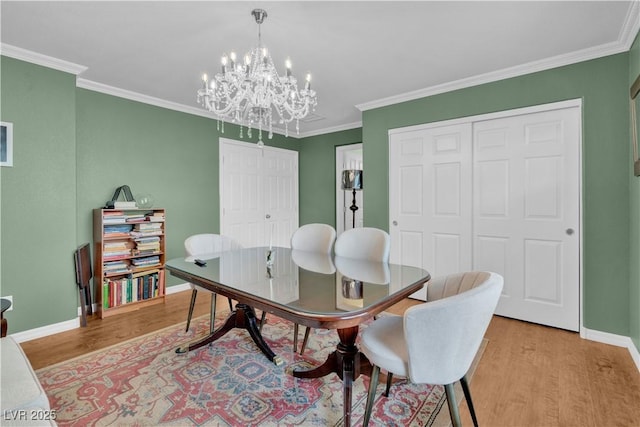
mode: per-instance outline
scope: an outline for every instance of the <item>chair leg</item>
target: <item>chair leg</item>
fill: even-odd
[[[383,395],[386,397],[388,397],[389,396],[390,388],[392,384],[392,379],[393,375],[391,372],[387,372],[387,376],[386,387],[385,391]]]
[[[192,291],[192,293],[190,305],[188,315],[185,332],[188,332],[190,325],[191,320],[193,313],[194,308],[197,295],[197,290],[194,288]]]
[[[300,352],[301,356],[303,354],[306,348],[308,341],[311,329],[310,327],[306,327],[305,333],[302,345]]]
[[[216,308],[217,296],[214,292],[211,295],[211,302],[210,323],[210,332],[212,335],[215,329],[215,324]]]
[[[80,302],[81,312],[81,326],[86,328],[87,324],[87,314],[86,299],[86,295],[83,288],[79,287]]]
[[[376,364],[372,368],[367,398],[363,420],[363,427],[367,427],[370,419],[373,405],[375,398],[375,394],[377,386],[380,369]]]
[[[299,324],[295,323],[294,324],[293,343],[293,352],[295,353],[297,352],[298,342]]]
[[[452,383],[444,386],[450,415],[452,421],[453,427],[461,427],[461,422],[458,407],[455,396],[454,388],[454,384]]]
[[[465,374],[460,380],[461,384],[464,394],[470,413],[474,426],[474,427],[478,427],[478,424],[471,396],[469,385]]]
[[[91,291],[89,286],[83,287],[84,291],[86,304],[87,314],[93,314]]]

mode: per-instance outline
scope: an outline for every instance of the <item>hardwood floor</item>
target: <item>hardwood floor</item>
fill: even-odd
[[[495,316],[486,334],[489,342],[471,382],[471,388],[480,425],[488,427],[509,426],[535,427],[568,426],[592,427],[622,426],[629,427],[640,426],[640,374],[626,349],[584,340],[575,333]],[[185,321],[191,292],[181,292],[167,296],[166,303],[101,320],[93,318],[86,327],[22,343],[23,348],[35,370],[53,364]],[[209,309],[209,295],[199,295],[193,317],[207,314]],[[406,300],[389,310],[400,314],[417,301]],[[460,407],[463,425],[473,425],[464,402]],[[226,298],[218,300],[218,310],[228,309]]]

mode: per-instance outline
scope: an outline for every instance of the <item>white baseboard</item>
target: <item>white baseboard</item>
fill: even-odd
[[[191,287],[189,283],[183,283],[183,284],[172,286],[166,288],[166,295],[168,295],[183,291],[190,290],[191,290]]]
[[[627,348],[639,372],[640,370],[640,353],[630,337],[604,332],[582,328],[580,334],[582,338],[615,346]]]
[[[77,307],[77,318],[50,325],[44,326],[12,334],[9,334],[19,343],[24,342],[39,338],[40,338],[81,327],[80,326],[81,307]],[[191,289],[189,283],[184,283],[179,285],[168,287],[166,289],[166,295],[172,294]],[[97,311],[97,307],[95,303],[91,305],[94,313]]]
[[[10,335],[19,343],[35,339],[70,330],[80,327],[80,319],[77,318],[54,324],[36,328],[16,333]]]

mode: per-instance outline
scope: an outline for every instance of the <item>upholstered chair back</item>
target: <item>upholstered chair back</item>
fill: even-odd
[[[336,238],[336,232],[334,228],[327,224],[314,223],[301,226],[292,235],[290,244],[292,249],[302,251],[323,253],[327,254],[331,252]]]
[[[381,229],[366,227],[349,229],[336,238],[335,251],[336,256],[372,261],[383,262],[388,262],[390,249],[390,237],[388,233]]]

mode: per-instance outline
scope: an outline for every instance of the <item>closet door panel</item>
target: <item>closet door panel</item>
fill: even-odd
[[[495,312],[506,316],[576,331],[579,329],[579,244],[579,199],[579,143],[579,108],[569,108],[514,116],[474,123],[474,268],[485,269],[482,259],[502,257],[502,252],[490,253],[480,241],[489,237],[506,240],[506,262],[503,270],[494,270],[505,277],[505,291]]]
[[[437,127],[413,132],[409,131],[390,135],[389,157],[390,161],[390,208],[391,262],[401,263],[426,268],[433,276],[449,274],[471,266],[471,176],[470,167],[471,141],[471,125]],[[411,297],[426,300],[426,290],[422,289]]]

